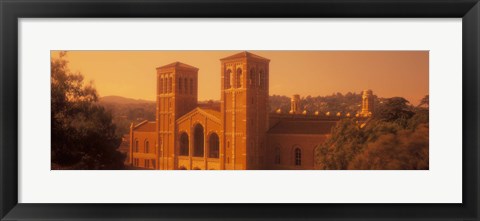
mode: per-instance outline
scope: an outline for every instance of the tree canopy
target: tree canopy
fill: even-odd
[[[79,73],[72,73],[68,68],[68,62],[65,57],[65,53],[61,53],[59,58],[52,58],[51,63],[51,160],[53,169],[123,169],[125,156],[117,150],[122,139],[115,134],[116,127],[112,122],[112,118],[111,113],[107,112],[103,107],[97,104],[98,99],[98,95],[92,84],[85,84],[83,76]]]
[[[375,111],[373,117],[364,122],[360,122],[356,119],[345,119],[339,122],[333,130],[331,136],[325,143],[318,145],[315,151],[315,159],[317,169],[335,169],[339,170],[350,169],[429,169],[429,130],[428,105],[423,105],[415,107],[411,106],[404,98],[398,97],[395,97],[384,100]],[[428,96],[422,100],[428,100]]]

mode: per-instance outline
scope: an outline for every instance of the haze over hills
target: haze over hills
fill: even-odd
[[[113,96],[105,96],[100,98],[99,101],[104,103],[108,103],[127,104],[132,104],[149,103],[155,103],[155,101],[146,100],[140,99],[127,98],[125,97],[117,96],[111,95]]]

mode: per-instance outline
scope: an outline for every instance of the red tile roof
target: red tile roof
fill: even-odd
[[[199,69],[193,66],[182,63],[177,61],[178,62],[174,62],[163,66],[157,67],[157,69],[165,68],[176,67],[174,68],[180,67],[178,68],[192,69],[197,70]]]
[[[245,57],[249,58],[253,58],[263,60],[270,61],[269,59],[256,55],[247,51],[244,51],[239,53],[220,59],[221,60],[226,60],[240,58],[245,58]]]
[[[332,129],[336,126],[337,121],[325,121],[303,120],[281,120],[269,130],[268,133],[273,134],[330,134]]]

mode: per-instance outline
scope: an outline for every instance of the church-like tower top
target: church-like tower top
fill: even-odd
[[[161,69],[174,68],[189,69],[198,71],[199,69],[193,66],[183,63],[177,61],[163,66],[161,66],[156,68],[157,70]]]
[[[269,62],[270,60],[266,58],[259,56],[247,51],[244,51],[239,53],[220,59],[221,61],[230,60],[240,59],[245,58],[249,58],[266,61]]]

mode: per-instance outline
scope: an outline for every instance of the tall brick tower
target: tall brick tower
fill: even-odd
[[[223,130],[223,144],[225,150],[223,158],[225,163],[225,169],[229,170],[238,169],[262,169],[265,163],[266,147],[266,134],[268,122],[268,117],[269,75],[269,64],[270,60],[245,51],[225,58],[221,59],[221,111]]]
[[[193,109],[197,106],[198,91],[198,68],[178,62],[175,62],[170,64],[163,66],[157,68],[157,93],[156,122],[157,136],[157,152],[159,160],[158,169],[176,169],[175,162],[176,150],[175,146],[176,136],[176,127],[175,120]]]

